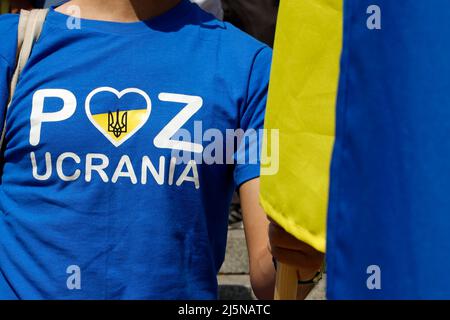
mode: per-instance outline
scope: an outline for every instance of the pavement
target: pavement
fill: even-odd
[[[255,300],[256,298],[252,292],[249,277],[248,255],[246,245],[244,231],[241,227],[229,230],[227,245],[226,257],[223,265],[219,273],[218,279],[219,283],[219,298],[225,300]],[[308,296],[306,300],[325,300],[326,274]]]

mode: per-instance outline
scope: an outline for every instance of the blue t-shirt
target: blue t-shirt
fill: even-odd
[[[50,10],[41,35],[21,76],[7,117],[3,171],[0,188],[0,298],[55,299],[213,299],[217,297],[217,273],[223,261],[226,243],[228,207],[234,188],[259,175],[259,164],[249,161],[234,164],[208,163],[205,153],[212,157],[223,148],[220,138],[229,129],[262,129],[271,61],[271,49],[226,23],[219,21],[186,0],[180,4],[159,17],[136,23],[118,23],[81,19],[79,29],[69,16]],[[15,62],[18,15],[0,16],[0,95],[1,109],[7,104],[9,83]]]

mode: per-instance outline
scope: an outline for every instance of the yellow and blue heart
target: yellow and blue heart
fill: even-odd
[[[130,138],[145,124],[149,117],[151,112],[151,101],[148,95],[144,91],[134,88],[130,88],[120,91],[110,87],[102,87],[92,91],[86,99],[85,108],[87,116],[91,122],[112,144],[118,147]]]

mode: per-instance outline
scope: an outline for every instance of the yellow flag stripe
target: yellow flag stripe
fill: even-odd
[[[262,175],[260,201],[266,212],[278,223],[290,233],[320,251],[325,252],[326,244],[326,217],[328,202],[329,174],[335,129],[335,110],[339,73],[339,64],[342,47],[343,0],[282,0],[277,27],[272,70],[265,124],[265,129],[279,129],[279,171],[274,176]],[[271,142],[268,134],[267,150],[272,150]]]

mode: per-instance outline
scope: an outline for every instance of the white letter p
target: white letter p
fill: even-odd
[[[76,97],[70,91],[62,89],[43,89],[35,92],[32,101],[32,110],[30,120],[31,124],[30,133],[30,145],[35,146],[39,145],[40,139],[41,127],[43,122],[56,122],[65,120],[71,117],[74,113],[76,109]],[[59,111],[44,113],[44,102],[45,98],[51,98],[60,98],[63,102],[63,107]]]

